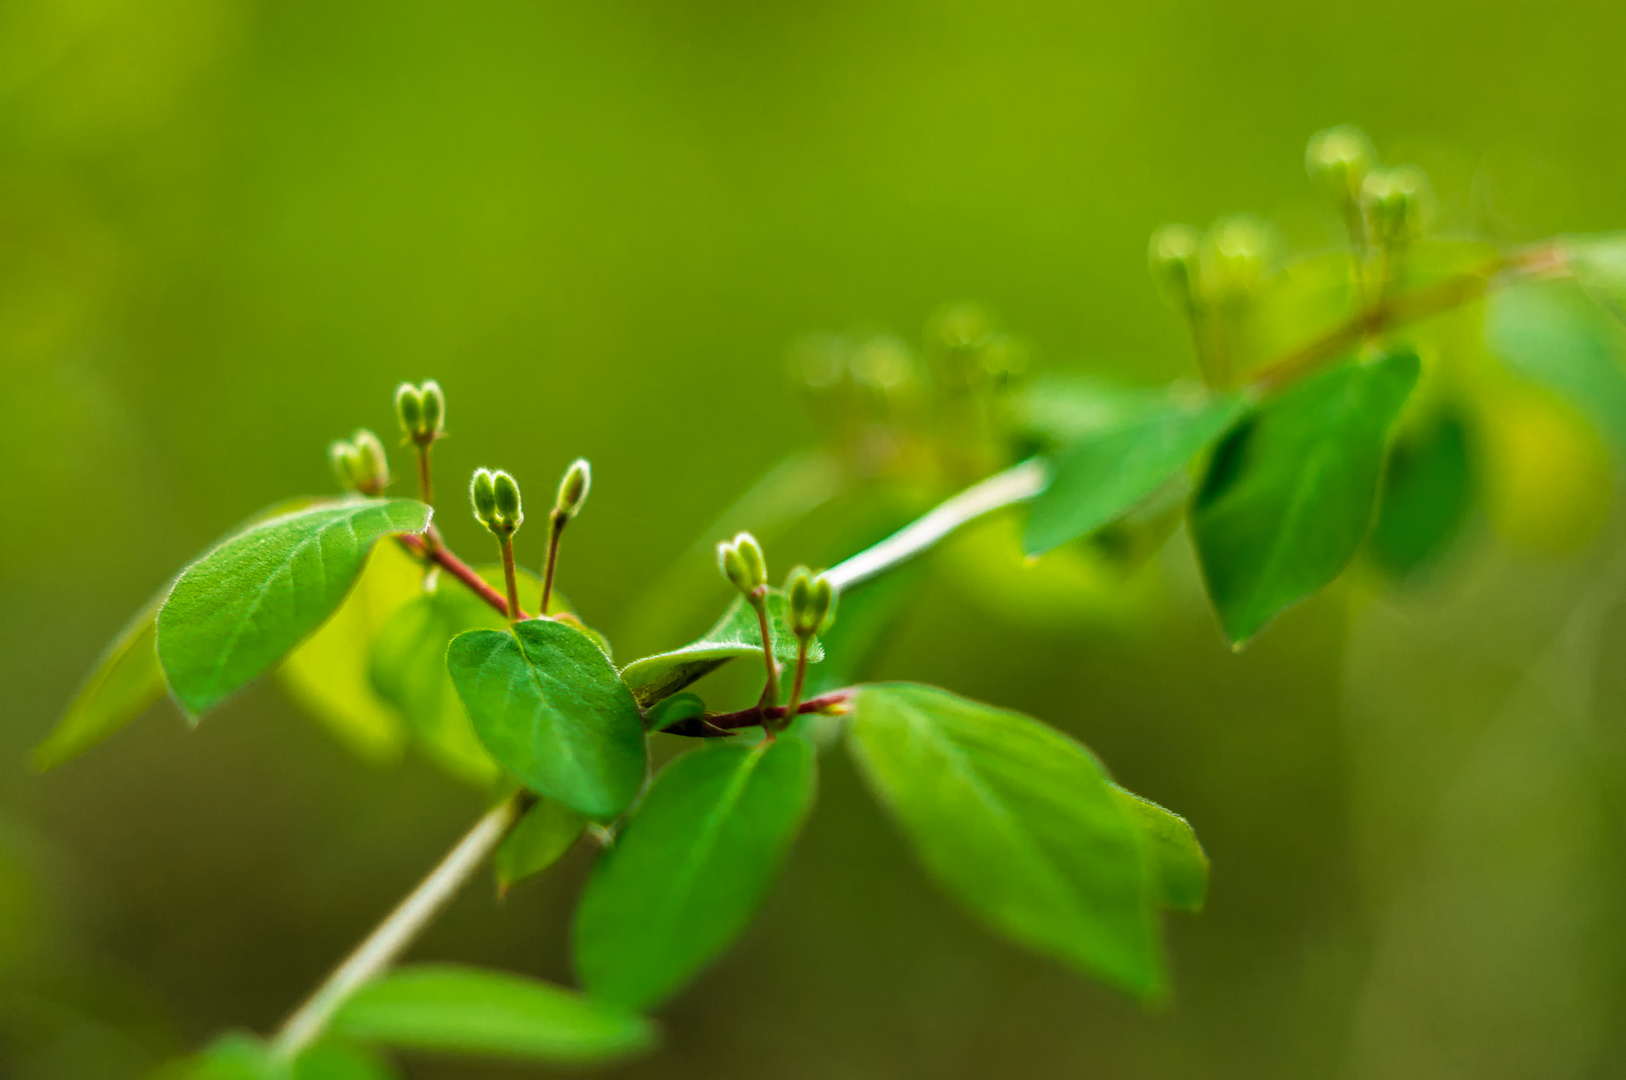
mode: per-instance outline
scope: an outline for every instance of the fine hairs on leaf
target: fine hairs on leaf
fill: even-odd
[[[410,746],[483,796],[485,810],[459,841],[268,1038],[232,1031],[156,1074],[165,1080],[390,1080],[396,1050],[567,1066],[613,1062],[654,1048],[659,1029],[642,1014],[670,1002],[738,940],[762,906],[815,803],[820,753],[839,745],[928,878],[997,936],[1144,1001],[1169,993],[1161,921],[1166,911],[1200,912],[1208,896],[1209,858],[1187,818],[1119,785],[1085,745],[1032,717],[918,682],[867,683],[913,600],[949,578],[991,594],[1042,594],[1047,610],[1130,593],[1150,558],[1194,558],[1225,640],[1241,649],[1286,609],[1319,594],[1362,554],[1382,586],[1405,581],[1461,546],[1488,467],[1479,432],[1505,383],[1562,399],[1626,460],[1626,237],[1570,237],[1512,250],[1428,237],[1433,190],[1417,168],[1383,163],[1361,131],[1341,125],[1311,139],[1305,167],[1347,244],[1282,267],[1283,247],[1268,222],[1245,214],[1157,229],[1147,252],[1155,284],[1189,332],[1189,362],[1204,384],[1132,389],[1080,374],[1028,377],[1029,349],[982,307],[954,303],[932,315],[918,348],[889,333],[824,334],[797,347],[795,368],[822,417],[820,442],[772,470],[646,599],[641,656],[617,670],[609,643],[552,590],[567,523],[593,511],[586,458],[566,467],[552,507],[531,498],[533,529],[522,533],[521,464],[436,484],[434,447],[445,434],[446,395],[436,379],[398,384],[393,401],[420,498],[384,497],[393,475],[385,442],[363,428],[328,447],[344,496],[282,504],[244,523],[179,572],[117,635],[34,757],[40,769],[66,761],[124,726],[167,691],[193,720],[273,669],[293,700],[368,762],[389,766]],[[455,964],[395,966],[462,888],[489,865],[499,895],[556,864],[594,861],[569,923],[576,988]],[[467,497],[502,563],[476,570],[434,526],[436,488]],[[705,598],[727,585],[736,595],[709,632],[683,645]],[[1437,332],[1440,315],[1477,319],[1482,335]],[[731,660],[756,661],[688,690]],[[958,533],[941,561],[919,558]]]

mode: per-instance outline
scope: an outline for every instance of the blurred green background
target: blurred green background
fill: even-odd
[[[1304,138],[1329,123],[1361,123],[1385,155],[1429,167],[1446,228],[1507,241],[1626,225],[1626,155],[1619,124],[1626,11],[1617,3],[1304,5],[981,3],[254,3],[247,0],[8,0],[0,6],[0,730],[0,1075],[25,1079],[127,1077],[232,1025],[266,1031],[464,829],[480,799],[416,762],[380,771],[351,758],[270,684],[253,688],[191,734],[167,703],[85,758],[38,778],[26,759],[107,639],[157,586],[232,522],[285,495],[331,490],[323,447],[360,424],[387,431],[395,381],[435,376],[448,390],[451,438],[441,446],[442,526],[455,548],[485,554],[458,479],[487,464],[544,490],[573,455],[594,460],[594,501],[569,536],[561,583],[584,616],[633,650],[648,590],[746,485],[816,432],[784,370],[787,347],[807,331],[868,323],[913,338],[940,302],[977,298],[1030,344],[1039,367],[1159,381],[1190,373],[1185,333],[1147,280],[1145,238],[1159,222],[1253,210],[1301,249],[1336,239],[1302,175]],[[1169,923],[1175,995],[1151,1012],[989,937],[927,884],[840,754],[825,758],[819,807],[763,917],[728,957],[664,1012],[666,1048],[611,1074],[630,1077],[1600,1077],[1626,1074],[1626,876],[1625,534],[1586,439],[1527,426],[1504,453],[1524,476],[1442,571],[1403,593],[1355,580],[1293,611],[1240,656],[1223,646],[1180,535],[1131,594],[1073,615],[975,580],[974,559],[944,555],[877,667],[1030,712],[1088,741],[1126,785],[1190,816],[1216,864],[1208,911]],[[567,980],[566,918],[588,858],[584,851],[501,903],[472,887],[415,952]],[[520,1070],[414,1059],[413,1078],[520,1076]]]

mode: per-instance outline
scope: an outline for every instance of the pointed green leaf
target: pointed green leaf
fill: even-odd
[[[1626,234],[1612,234],[1598,237],[1567,239],[1564,244],[1566,259],[1576,280],[1589,295],[1621,322],[1626,322]]]
[[[1620,327],[1591,304],[1571,282],[1538,282],[1492,293],[1487,302],[1485,334],[1488,346],[1518,375],[1554,391],[1591,420],[1618,458],[1626,461],[1626,368],[1622,364],[1622,336]]]
[[[659,774],[617,840],[595,868],[577,909],[573,935],[576,967],[585,987],[596,996],[637,1009],[649,1009],[670,997],[741,933],[760,905],[775,874],[810,807],[814,788],[814,755],[807,741],[789,734],[751,746],[731,744],[709,746],[677,758]]]
[[[499,890],[505,891],[513,885],[550,867],[571,848],[586,826],[588,820],[576,811],[554,800],[543,798],[525,814],[504,839],[493,857]]]
[[[655,1031],[648,1021],[624,1010],[560,987],[506,973],[447,965],[424,965],[400,969],[362,988],[337,1012],[332,1027],[337,1034],[399,1048],[499,1057],[550,1063],[588,1063],[612,1060],[648,1049],[655,1043]]]
[[[601,650],[587,636],[570,625],[550,619],[528,619],[505,630],[468,630],[452,640],[445,662],[477,734],[489,752],[530,787],[595,819],[611,818],[626,809],[641,788],[647,768],[643,721],[636,702]]]
[[[745,656],[761,657],[762,647],[760,625],[755,613],[742,596],[737,596],[721,618],[704,636],[678,649],[633,661],[622,670],[621,677],[643,707],[680,690],[734,658]],[[794,664],[798,646],[786,619],[785,599],[781,590],[774,589],[768,597],[769,627],[775,656],[781,663]],[[809,654],[811,663],[823,659],[822,645],[815,639]]]
[[[1411,352],[1394,352],[1367,363],[1346,363],[1305,379],[1264,404],[1239,424],[1218,444],[1191,508],[1191,528],[1207,588],[1228,637],[1238,648],[1284,608],[1325,586],[1341,572],[1364,538],[1370,523],[1389,430],[1419,377],[1419,359]]]
[[[1146,852],[1151,856],[1157,879],[1159,902],[1165,907],[1194,912],[1202,908],[1206,895],[1209,873],[1209,861],[1189,823],[1182,817],[1115,784],[1110,784],[1111,791],[1131,819],[1139,825]]]
[[[1236,394],[1211,399],[1184,400],[1172,398],[1121,423],[1082,438],[1057,452],[1052,459],[1052,477],[1045,491],[1035,500],[1023,544],[1028,555],[1038,555],[1107,525],[1147,499],[1235,421],[1243,406]]]
[[[292,698],[349,748],[366,760],[388,764],[399,759],[407,735],[396,709],[375,691],[367,676],[367,660],[380,630],[402,608],[422,592],[423,566],[397,544],[375,545],[353,587],[330,618],[287,656],[277,671],[278,679]]]
[[[1434,561],[1447,549],[1460,530],[1474,497],[1466,422],[1455,411],[1443,411],[1414,431],[1402,434],[1393,445],[1385,469],[1377,514],[1367,548],[1375,562],[1394,578],[1406,578]]]
[[[163,599],[163,593],[151,600],[110,644],[47,739],[33,751],[34,768],[43,771],[69,760],[117,732],[164,696],[167,685],[156,651],[156,616]]]
[[[927,869],[945,890],[1000,934],[1140,996],[1150,996],[1162,989],[1163,976],[1154,907],[1157,887],[1137,829],[1093,756],[1076,742],[1026,716],[968,700],[934,687],[906,683],[864,686],[853,698],[848,744],[859,769],[880,802],[893,814]]]
[[[340,604],[360,570],[374,542],[390,534],[422,532],[430,522],[430,508],[411,499],[358,499],[296,512],[259,524],[225,541],[183,570],[158,615],[157,648],[173,695],[193,715],[200,714],[263,673],[324,622]]]

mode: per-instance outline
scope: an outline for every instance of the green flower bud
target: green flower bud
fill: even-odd
[[[382,443],[376,435],[367,429],[358,429],[350,439],[358,454],[357,488],[365,494],[376,495],[390,484],[390,473],[387,454]]]
[[[824,573],[814,576],[806,567],[798,566],[792,570],[786,581],[787,604],[791,629],[798,638],[807,640],[828,626],[833,619],[833,610],[836,598],[834,587]]]
[[[430,379],[422,383],[419,388],[422,404],[422,428],[429,436],[438,437],[444,433],[445,415],[445,402],[444,395],[437,381]]]
[[[471,481],[471,499],[475,518],[488,528],[495,529],[497,521],[497,507],[494,480],[492,471],[482,468],[476,470]]]
[[[590,490],[591,480],[590,463],[585,459],[579,458],[570,465],[560,483],[556,503],[556,510],[571,517],[578,513]]]
[[[838,596],[834,586],[826,574],[821,573],[814,578],[812,585],[812,596],[813,610],[817,617],[813,624],[815,632],[822,633],[834,623]]]
[[[395,395],[395,404],[398,420],[401,427],[408,437],[416,438],[422,427],[424,404],[422,395],[416,387],[409,383],[403,381],[397,388]]]
[[[523,521],[520,491],[516,482],[512,476],[504,471],[499,470],[492,473],[493,494],[497,519],[500,526],[510,531],[517,529]]]
[[[1426,174],[1416,166],[1407,165],[1386,169],[1376,170],[1368,175],[1362,188],[1362,206],[1368,229],[1374,241],[1386,247],[1402,247],[1421,235],[1432,201],[1432,197]]]
[[[752,590],[766,586],[768,579],[768,573],[763,551],[759,543],[751,533],[742,531],[735,536],[734,543],[747,570]]]
[[[1350,125],[1340,125],[1315,133],[1307,145],[1305,161],[1306,172],[1314,184],[1341,206],[1350,206],[1359,202],[1364,181],[1376,159],[1371,143],[1360,129]]]
[[[331,465],[341,487],[347,490],[359,490],[359,477],[363,469],[360,454],[355,445],[347,440],[334,440],[329,447],[329,456]]]
[[[724,577],[737,589],[747,595],[752,591],[751,575],[736,545],[725,541],[718,544],[717,551],[719,568]]]
[[[1183,224],[1169,224],[1157,229],[1152,235],[1149,246],[1149,264],[1152,275],[1161,293],[1170,304],[1180,308],[1189,307],[1196,299],[1199,264],[1200,233],[1194,227]]]
[[[1273,237],[1268,226],[1250,215],[1238,214],[1217,220],[1207,232],[1200,250],[1201,290],[1206,299],[1218,304],[1245,303],[1255,298],[1271,269],[1274,255]]]

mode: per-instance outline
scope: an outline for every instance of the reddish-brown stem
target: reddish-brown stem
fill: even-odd
[[[791,715],[789,708],[777,706],[756,706],[730,713],[690,717],[662,730],[666,733],[688,737],[721,737],[733,734],[736,730],[762,725],[766,722],[784,719]],[[842,689],[821,695],[800,703],[796,710],[797,715],[835,711],[845,705],[855,692],[851,689]]]
[[[791,690],[785,712],[785,716],[792,716],[796,714],[800,704],[804,686],[808,657],[808,638],[799,638],[796,663]]]
[[[539,610],[544,616],[548,611],[562,533],[569,519],[568,515],[556,509],[550,514],[549,543],[544,568]]]
[[[517,577],[512,548],[512,533],[499,537],[501,556],[506,588],[506,612],[510,619],[518,619],[520,611],[517,584]]]
[[[432,475],[430,460],[432,443],[427,442],[415,442],[417,454],[420,500],[427,505],[433,506]]]
[[[476,571],[449,550],[436,532],[431,530],[431,539],[407,533],[397,537],[401,544],[415,553],[432,561],[446,570],[501,614],[508,615],[509,609],[503,594],[484,581]],[[522,620],[529,617],[522,610],[518,610],[515,617]]]

